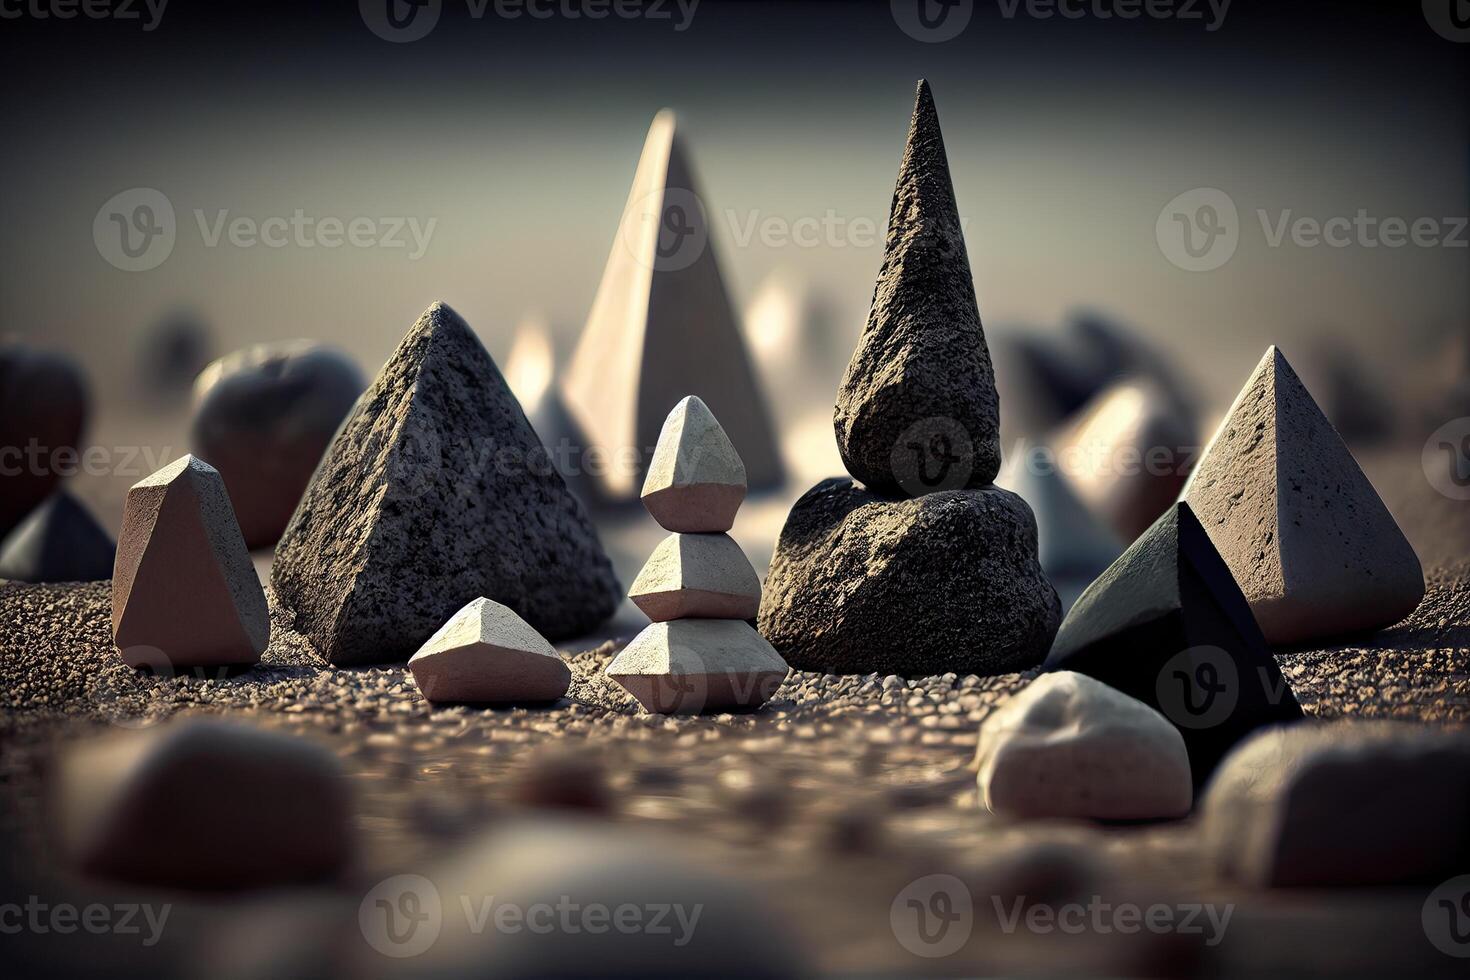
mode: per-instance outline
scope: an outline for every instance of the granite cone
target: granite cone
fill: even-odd
[[[1183,492],[1234,576],[1269,643],[1283,644],[1391,625],[1415,610],[1425,591],[1419,558],[1330,422],[1326,419],[1280,351],[1270,347],[1224,420]]]
[[[1190,767],[1184,742],[1178,731],[1154,709],[1086,675],[1063,671],[1041,675],[988,715],[979,732],[976,758],[979,790],[986,807],[995,813],[1023,817],[1069,817],[1106,820],[1166,819],[1186,816],[1193,800]]]
[[[686,619],[669,622],[657,622],[644,629],[606,666],[607,676],[629,691],[647,711],[668,714],[688,714],[756,708],[770,698],[790,671],[787,664],[761,635],[743,621],[718,619]]]
[[[867,323],[839,388],[834,417],[838,445],[848,472],[881,496],[904,496],[990,484],[1000,470],[998,400],[936,110],[927,82],[921,81],[891,206],[885,250]]]
[[[711,533],[729,531],[747,490],[745,464],[718,420],[698,396],[686,396],[676,404],[664,422],[643,486],[640,498],[648,511],[667,531]]]
[[[1034,667],[1045,657],[1060,620],[1059,599],[1039,565],[1035,522],[1027,504],[1014,494],[995,487],[934,493],[907,500],[887,501],[849,479],[834,477],[816,486],[795,503],[782,531],[765,585],[759,619],[761,631],[795,668],[830,673],[875,673],[923,676],[946,673],[998,674]]]
[[[1267,729],[1244,743],[1224,760],[1201,805],[1205,838],[1219,872],[1254,887],[1378,886],[1437,882],[1470,869],[1470,736],[1464,732],[1395,722],[1338,722]]]
[[[563,400],[590,445],[612,455],[633,450],[639,462],[636,468],[612,465],[599,475],[601,490],[610,500],[629,501],[637,495],[648,448],[654,445],[666,414],[682,395],[692,392],[704,399],[721,419],[748,468],[750,486],[766,490],[785,480],[778,441],[727,292],[710,235],[707,212],[672,111],[659,112],[649,130],[617,234],[585,326],[562,383]]]
[[[759,577],[738,544],[726,534],[675,534],[666,538],[653,552],[629,590],[630,599],[654,622],[686,618],[754,619],[759,611],[761,588]]]
[[[64,490],[54,494],[28,515],[0,544],[0,578],[34,583],[92,581],[111,578],[116,551],[113,541],[84,507]]]
[[[127,495],[112,581],[112,624],[115,643],[127,664],[164,669],[188,666],[246,665],[256,663],[269,642],[270,620],[266,599],[233,513],[222,477],[213,467],[192,456],[185,456],[134,485]]]
[[[549,642],[506,606],[480,597],[459,611],[415,653],[407,665],[426,700],[445,702],[504,703],[556,701],[566,694],[571,678],[570,670]]]
[[[620,588],[585,511],[570,494],[495,365],[468,325],[450,307],[437,302],[420,317],[346,420],[308,488],[279,545],[271,576],[277,594],[296,613],[296,625],[328,660],[339,665],[405,660],[459,608],[481,595],[502,603],[553,640],[587,631],[615,611]]]
[[[1261,726],[1300,719],[1301,712],[1230,573],[1187,504],[1179,503],[1170,509],[1083,593],[1064,620],[1044,665],[1048,671],[1074,671],[1089,675],[1157,709],[1181,731],[1188,749],[1195,786],[1202,785],[1223,755],[1242,738]]]

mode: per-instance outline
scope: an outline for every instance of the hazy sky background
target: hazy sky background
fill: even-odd
[[[1198,21],[1006,18],[999,3],[977,3],[969,26],[951,42],[923,44],[900,31],[887,3],[741,4],[703,0],[685,31],[666,20],[589,20],[470,17],[464,2],[447,2],[436,29],[416,43],[389,44],[369,31],[353,1],[295,6],[172,0],[155,31],[125,21],[0,20],[8,70],[3,91],[0,328],[76,353],[106,393],[121,390],[139,332],[169,308],[189,305],[211,322],[226,350],[256,340],[310,336],[344,345],[372,372],[427,303],[443,298],[468,318],[498,357],[525,311],[543,309],[568,347],[583,323],[611,244],[647,126],[660,106],[674,107],[703,184],[728,285],[739,306],[775,268],[791,268],[831,296],[854,336],[867,309],[916,77],[934,84],[985,323],[1050,326],[1079,304],[1105,310],[1160,339],[1216,402],[1228,399],[1267,343],[1338,331],[1372,353],[1383,371],[1406,370],[1399,349],[1470,322],[1467,248],[1268,247],[1256,215],[1447,217],[1470,213],[1466,58],[1470,47],[1438,37],[1412,2],[1373,15],[1342,4],[1235,0],[1217,31]],[[424,256],[402,249],[205,246],[194,214],[287,218],[298,208],[311,218],[404,217],[436,222]],[[1177,194],[1199,186],[1222,188],[1238,205],[1242,226],[1235,257],[1214,272],[1186,273],[1163,257],[1154,234],[1161,207]],[[136,274],[113,268],[93,245],[93,219],[109,196],[134,186],[159,189],[177,211],[177,245],[162,266]],[[751,223],[830,217],[841,230],[836,242],[812,248],[736,238]]]

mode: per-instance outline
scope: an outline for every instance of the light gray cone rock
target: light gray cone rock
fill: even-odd
[[[328,660],[337,665],[406,660],[457,610],[479,596],[501,602],[550,640],[582,634],[610,616],[618,604],[620,588],[584,508],[569,492],[495,365],[468,325],[448,306],[436,302],[415,323],[338,433],[282,538],[271,573],[276,595],[296,613],[296,626]]]
[[[647,711],[666,714],[690,714],[755,708],[767,701],[789,673],[789,666],[762,636],[741,620],[686,619],[653,623],[642,631],[607,665],[606,675],[631,693]]]
[[[338,873],[354,850],[353,822],[347,781],[334,754],[303,735],[271,732],[232,722],[192,719],[167,723],[157,728],[84,740],[63,754],[53,791],[60,842],[75,868],[84,874],[137,884],[207,890],[256,888],[314,881]]]
[[[361,371],[346,354],[316,342],[297,340],[251,346],[210,363],[195,381],[190,439],[194,452],[222,473],[248,546],[253,549],[275,545],[339,426],[367,385]]]
[[[1019,817],[1060,817],[1121,820],[1179,818],[1189,813],[1193,795],[1189,758],[1180,732],[1156,710],[1081,673],[1057,672],[1040,675],[988,716],[979,732],[976,760],[982,802],[994,813]]]
[[[270,641],[270,617],[266,599],[238,526],[222,478],[214,468],[192,456],[185,456],[132,486],[126,500],[112,583],[112,620],[114,640],[126,664],[164,670],[182,666],[255,664]]]
[[[460,610],[413,655],[407,666],[425,699],[438,702],[503,703],[556,701],[566,694],[571,678],[570,670],[550,643],[506,606],[481,597]]]
[[[1286,644],[1391,625],[1415,610],[1424,593],[1423,573],[1417,555],[1330,422],[1326,419],[1280,351],[1270,347],[1236,400],[1188,482],[1183,494],[1238,582],[1264,635],[1272,644]]]
[[[884,257],[865,330],[847,368],[837,397],[834,420],[838,444],[847,471],[876,493],[889,497],[988,485],[1000,468],[999,410],[993,370],[982,327],[938,117],[927,82],[921,81],[892,201]]]
[[[641,499],[646,509],[665,529],[677,532],[711,533],[729,531],[748,487],[744,462],[717,419],[698,396],[686,396],[675,405],[664,422],[642,489]]]
[[[757,573],[737,543],[726,534],[675,534],[666,538],[653,552],[631,587],[628,596],[654,622],[688,618],[705,618],[750,620],[757,616],[762,588]]]
[[[1258,887],[1318,887],[1434,883],[1470,869],[1470,736],[1464,732],[1394,722],[1338,722],[1267,729],[1225,757],[1202,801],[1203,831],[1218,870],[1225,876]]]

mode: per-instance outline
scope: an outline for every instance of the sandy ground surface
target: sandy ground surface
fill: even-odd
[[[358,861],[344,879],[316,889],[240,899],[173,895],[180,923],[157,947],[117,954],[90,936],[39,946],[48,970],[186,976],[243,940],[253,952],[229,963],[229,975],[311,975],[320,944],[353,946],[342,975],[390,973],[402,964],[358,961],[357,904],[376,881],[443,860],[499,826],[570,810],[595,824],[646,829],[749,887],[794,938],[793,969],[864,975],[1066,973],[1085,975],[1463,974],[1464,962],[1442,955],[1427,939],[1420,915],[1429,889],[1250,892],[1217,879],[1193,821],[1139,827],[1002,821],[978,806],[971,763],[979,723],[1029,676],[904,678],[793,674],[760,713],[690,718],[651,717],[599,673],[618,643],[568,651],[575,678],[569,699],[549,709],[437,708],[422,700],[402,666],[345,670],[324,664],[274,607],[272,644],[257,668],[231,676],[145,677],[120,664],[110,643],[109,588],[103,583],[79,586],[0,585],[0,836],[13,886],[55,895],[93,895],[98,885],[69,876],[49,834],[46,776],[60,744],[187,714],[221,714],[319,739],[342,759],[357,799]],[[1284,673],[1309,716],[1395,717],[1451,726],[1470,723],[1470,507],[1438,498],[1400,455],[1398,468],[1367,467],[1424,557],[1430,591],[1417,613],[1397,627],[1338,646],[1278,653]],[[1211,945],[1204,935],[1006,932],[993,901],[1012,895],[1036,902],[1210,903],[1233,910],[1224,940]],[[895,935],[894,898],[914,880],[937,871],[957,875],[975,896],[974,932],[959,951],[935,960],[912,955]]]

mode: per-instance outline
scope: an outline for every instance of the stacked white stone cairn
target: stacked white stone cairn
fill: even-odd
[[[611,662],[605,672],[652,713],[681,714],[756,708],[771,696],[790,671],[785,661],[747,621],[757,615],[761,594],[760,579],[739,546],[728,534],[746,491],[746,468],[723,428],[700,398],[688,395],[666,418],[640,497],[652,516],[671,533],[655,550],[630,589],[629,596],[653,621]]]

